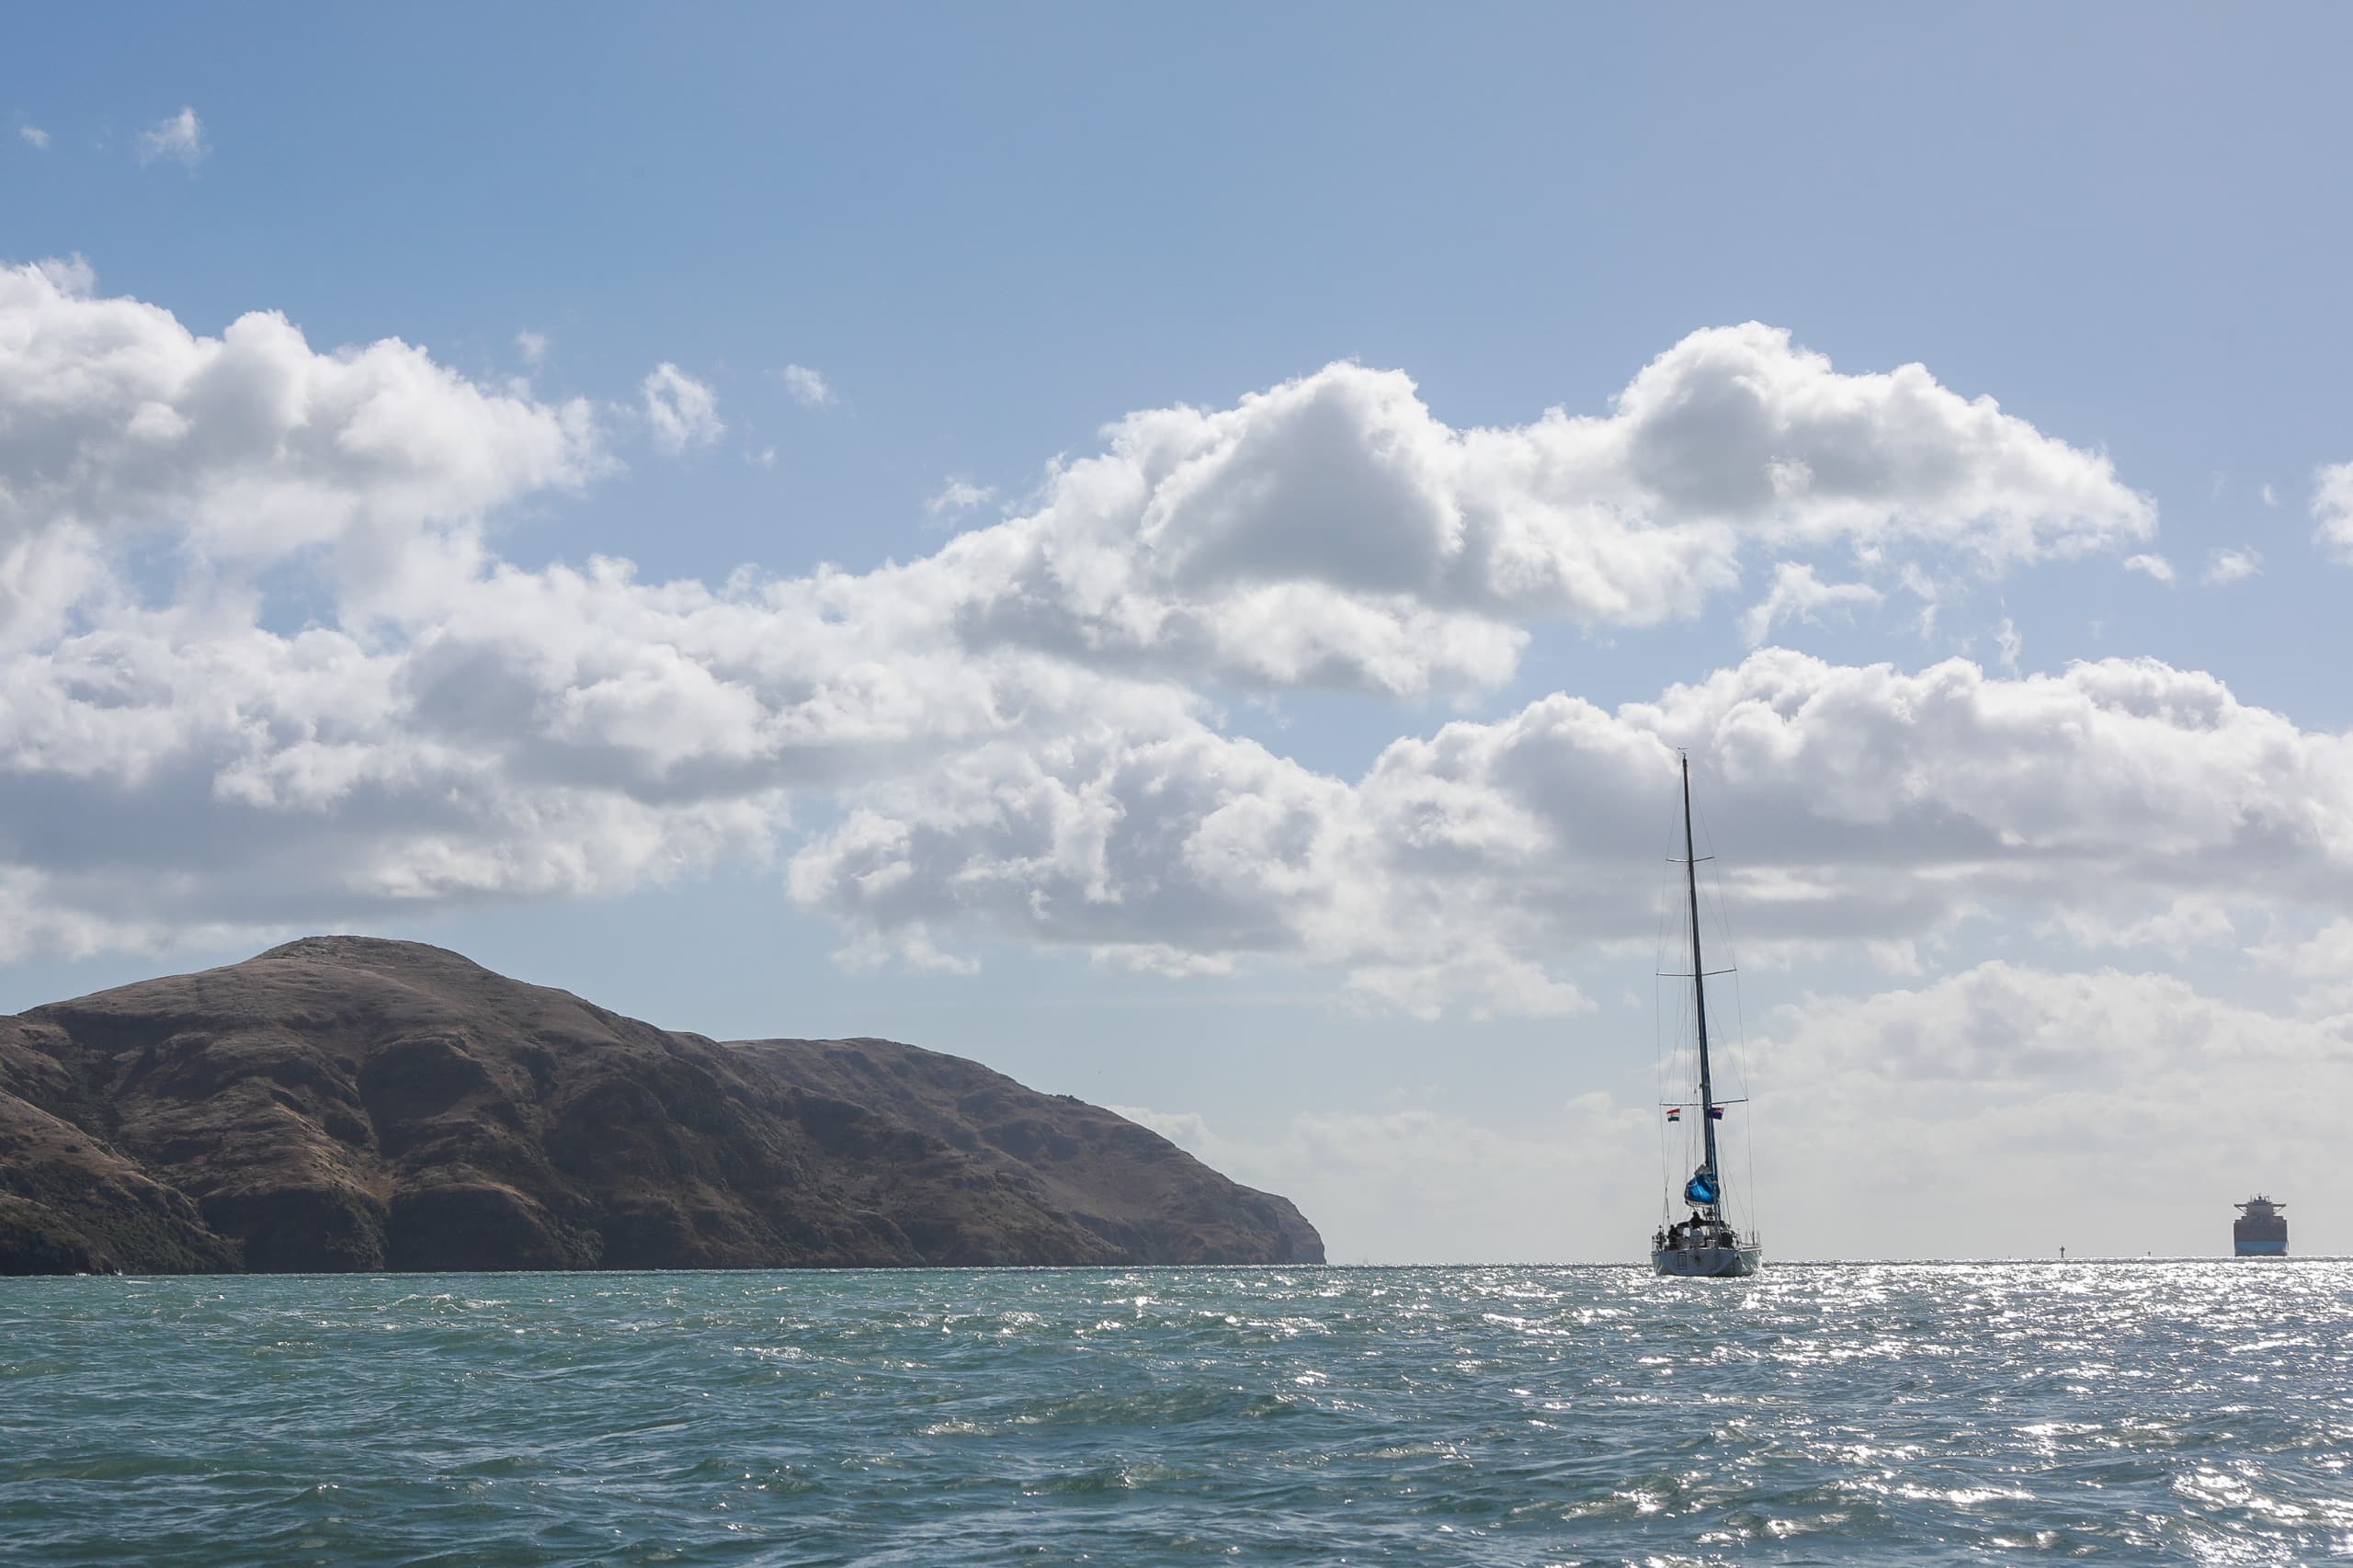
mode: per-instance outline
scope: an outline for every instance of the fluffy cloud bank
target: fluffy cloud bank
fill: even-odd
[[[976,752],[949,784],[877,785],[848,821],[801,849],[791,867],[795,896],[874,930],[1009,932],[1188,968],[1272,952],[1347,966],[1361,989],[1419,1012],[1465,994],[1497,1011],[1570,1011],[1577,999],[1526,957],[1646,931],[1679,748],[1702,757],[1718,822],[1737,824],[1723,886],[1739,930],[1765,940],[1912,943],[1981,913],[2127,912],[2185,897],[2302,899],[2325,908],[2353,896],[2353,756],[2344,737],[2305,733],[2277,714],[2239,703],[2215,678],[2148,661],[2107,661],[2055,675],[2001,680],[1960,659],[1920,671],[1843,666],[1773,649],[1700,682],[1614,711],[1557,695],[1495,722],[1458,722],[1391,746],[1362,778],[1347,783],[1200,728],[1051,749]]]
[[[939,944],[987,937],[1067,945],[1180,972],[1265,960],[1333,965],[1385,1005],[1559,1013],[1584,1003],[1543,956],[1620,931],[1647,900],[1675,748],[1711,758],[1746,869],[1731,892],[1796,937],[1918,937],[2000,899],[2167,898],[2258,876],[2334,897],[2347,857],[2341,744],[2236,702],[2211,677],[2131,662],[2005,682],[1967,665],[1845,670],[1769,649],[1704,682],[1612,712],[1563,695],[1396,744],[1360,778],[1332,777],[1219,728],[1205,686],[1324,686],[1408,694],[1504,679],[1533,620],[1612,626],[1694,613],[1774,562],[1764,622],[1875,602],[1867,583],[1824,584],[1798,555],[1830,550],[1860,576],[2008,568],[2143,540],[2151,511],[2100,459],[1940,386],[1921,368],[1849,376],[1758,325],[1696,333],[1640,372],[1608,414],[1465,431],[1438,422],[1403,375],[1339,364],[1219,410],[1156,409],[1111,426],[1102,452],[1058,467],[1031,510],[880,571],[652,583],[615,560],[525,572],[495,557],[483,525],[502,506],[590,483],[614,460],[589,408],[470,381],[397,341],[321,354],[281,317],[257,313],[206,338],[151,304],[98,296],[85,267],[0,271],[0,811],[13,826],[0,892],[6,949],[142,943],[169,929],[362,920],[388,908],[612,891],[734,858],[774,857],[797,900],[843,921],[854,953],[953,962]],[[708,389],[665,365],[641,388],[656,442],[684,448],[719,426]],[[796,801],[821,802],[833,825],[811,837],[792,826]]]
[[[165,310],[131,299],[97,297],[92,271],[78,260],[0,270],[0,549],[63,529],[109,537],[131,530],[165,531],[208,557],[262,562],[314,545],[362,539],[370,556],[402,549],[418,529],[468,522],[532,491],[579,486],[606,466],[593,418],[585,401],[553,406],[475,385],[397,339],[330,354],[317,353],[282,315],[260,311],[237,318],[218,338],[193,335]]]
[[[954,541],[938,560],[975,587],[960,608],[972,631],[1095,659],[1173,661],[1241,685],[1339,685],[1411,696],[1434,687],[1491,684],[1508,673],[1529,620],[1640,626],[1693,613],[1738,582],[1754,554],[1841,550],[1859,567],[1890,571],[1922,561],[1985,574],[2143,540],[2154,528],[2150,504],[2120,483],[2108,460],[2046,437],[1986,399],[1963,400],[1915,365],[1881,375],[1845,375],[1777,330],[1755,324],[1696,333],[1643,369],[1603,417],[1552,411],[1525,426],[1458,431],[1435,418],[1404,375],[1341,363],[1215,411],[1176,408],[1136,414],[1110,427],[1107,451],[1060,469],[1038,512]],[[1764,619],[1877,597],[1874,588],[1791,582],[1788,566]]]

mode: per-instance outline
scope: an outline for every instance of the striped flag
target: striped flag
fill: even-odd
[[[1665,1117],[1668,1121],[1679,1121],[1682,1111],[1682,1107],[1671,1107],[1666,1108]]]

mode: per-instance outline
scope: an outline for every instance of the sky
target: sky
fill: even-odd
[[[418,938],[663,1025],[722,1037],[887,1035],[1124,1110],[1241,1180],[1294,1198],[1341,1262],[1633,1259],[1688,1158],[1662,1123],[1688,999],[1671,979],[1676,767],[1688,753],[1705,833],[1712,1028],[1733,1078],[1728,1175],[1775,1257],[2211,1255],[2255,1190],[2286,1201],[2298,1252],[2353,1252],[2336,1108],[2353,1096],[2353,720],[2344,608],[2353,579],[2353,166],[2339,91],[2353,21],[2341,7],[1604,8],[1273,7],[121,8],[12,16],[0,89],[0,1010],[227,961],[319,930]]]

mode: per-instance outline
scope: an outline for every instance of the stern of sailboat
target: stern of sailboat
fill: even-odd
[[[1746,1245],[1654,1248],[1652,1256],[1654,1271],[1664,1277],[1719,1278],[1747,1278],[1760,1271],[1764,1255],[1760,1245]]]

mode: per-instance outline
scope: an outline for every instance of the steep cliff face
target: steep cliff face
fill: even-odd
[[[940,1149],[941,1171],[964,1177],[979,1172],[1066,1217],[1126,1258],[1158,1263],[1203,1264],[1323,1260],[1321,1239],[1289,1200],[1238,1186],[1143,1127],[1073,1097],[1042,1095],[975,1062],[883,1040],[777,1040],[733,1042],[729,1050],[802,1093],[860,1108],[878,1119],[911,1129]]]
[[[355,937],[314,937],[217,971],[144,982],[0,1020],[0,1272],[552,1268],[1321,1261],[1321,1241],[1287,1201],[1235,1186],[1141,1127],[1072,1099],[1039,1095],[972,1062],[884,1041],[762,1041],[726,1046],[617,1016],[564,993],[514,982],[435,947]]]
[[[107,1108],[64,1063],[76,1058],[63,1033],[15,1019],[0,1019],[0,1273],[93,1273],[132,1266],[170,1272],[232,1270],[242,1266],[237,1249],[205,1225],[196,1205],[176,1189],[153,1179],[109,1142]]]

